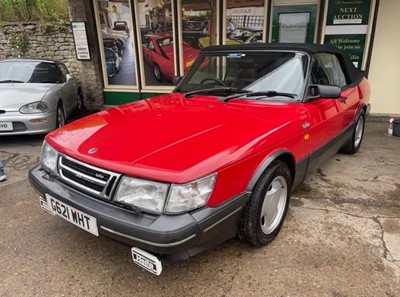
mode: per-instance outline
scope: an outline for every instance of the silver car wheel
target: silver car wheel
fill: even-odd
[[[287,200],[288,193],[288,189],[286,179],[282,176],[277,176],[271,183],[264,198],[260,215],[260,223],[263,233],[268,234],[274,231],[281,222],[284,214]]]
[[[239,230],[238,234],[240,239],[256,246],[262,246],[267,244],[276,238],[283,224],[289,204],[292,184],[291,172],[287,164],[281,160],[274,160],[265,170],[259,178],[254,187],[250,198],[243,212],[239,225]]]
[[[354,146],[357,148],[360,144],[362,139],[364,126],[364,117],[360,116],[357,123],[355,133],[354,142]]]
[[[82,111],[83,109],[83,107],[82,96],[81,96],[79,91],[78,90],[77,97],[77,107],[76,107],[78,111]]]
[[[62,105],[60,103],[57,108],[57,121],[56,128],[59,128],[65,125],[65,117]]]

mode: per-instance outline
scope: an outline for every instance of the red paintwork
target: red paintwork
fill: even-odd
[[[186,98],[181,94],[175,93],[136,102],[106,110],[74,122],[51,133],[46,137],[47,141],[58,150],[72,157],[103,168],[133,176],[173,183],[185,183],[213,173],[218,173],[215,189],[208,205],[216,205],[244,191],[254,173],[263,160],[279,149],[286,149],[293,155],[297,163],[339,134],[354,121],[362,102],[367,103],[370,91],[365,79],[358,87],[346,89],[342,94],[348,98],[346,103],[331,99],[321,99],[306,103],[285,103],[245,100],[234,100],[227,102],[219,102],[217,97],[201,96]],[[95,147],[99,150],[93,155],[89,155],[88,150]],[[302,126],[306,123],[310,123],[309,129]]]
[[[147,40],[151,40],[153,45],[154,45],[154,49],[151,49],[146,46],[142,46],[145,61],[151,65],[156,64],[159,66],[162,74],[166,79],[171,81],[175,75],[174,49],[174,45],[172,43],[161,47],[159,46],[159,42],[166,38],[172,38],[172,33],[161,33],[156,35],[147,35]],[[199,54],[201,50],[194,48],[187,42],[183,41],[183,58],[184,72],[186,72]]]

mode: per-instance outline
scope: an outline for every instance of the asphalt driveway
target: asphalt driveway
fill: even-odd
[[[132,263],[129,248],[103,237],[96,237],[70,224],[58,217],[53,217],[41,210],[37,193],[30,187],[27,177],[27,170],[39,161],[42,136],[0,137],[0,157],[5,163],[7,180],[0,183],[0,296],[336,296],[400,296],[400,138],[387,136],[387,123],[367,122],[365,139],[359,153],[354,155],[337,154],[312,175],[293,193],[290,209],[281,233],[274,242],[264,248],[254,248],[234,239],[184,262],[163,261],[163,274],[159,277],[151,275]]]

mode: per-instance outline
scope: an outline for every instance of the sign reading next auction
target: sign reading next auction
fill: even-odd
[[[90,54],[87,35],[85,22],[72,22],[72,29],[75,46],[76,54],[78,60],[89,60],[91,59]]]
[[[370,9],[370,4],[371,0],[333,0],[329,1],[327,20],[326,26],[335,25],[368,25]]]
[[[329,0],[324,43],[328,43],[346,51],[349,53],[354,64],[357,68],[362,68],[364,54],[365,52],[366,36],[368,28],[371,0]]]

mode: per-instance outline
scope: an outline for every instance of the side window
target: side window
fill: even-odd
[[[320,64],[314,57],[313,59],[311,73],[311,83],[314,84],[325,85],[329,85],[329,81],[324,69]]]
[[[331,54],[316,54],[313,59],[312,66],[311,79],[311,83],[315,84],[330,85],[334,85],[338,86],[342,88],[347,85],[347,81],[339,61],[335,55]]]
[[[60,81],[59,73],[55,64],[51,63],[41,62],[36,65],[35,68],[32,73],[31,77],[29,81],[32,83],[49,83],[53,84],[55,83],[59,83]]]
[[[66,82],[67,78],[66,79],[67,75],[67,74],[69,74],[69,72],[65,65],[63,64],[58,64],[59,68],[61,71],[63,77],[63,81]]]
[[[148,48],[151,50],[155,50],[153,49],[155,48],[152,40],[150,40],[148,44]]]

